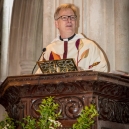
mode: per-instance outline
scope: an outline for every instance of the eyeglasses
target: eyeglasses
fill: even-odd
[[[71,21],[75,21],[77,17],[76,15],[66,16],[68,15],[65,15],[61,16],[55,20],[62,19],[63,21],[67,21],[69,17]]]

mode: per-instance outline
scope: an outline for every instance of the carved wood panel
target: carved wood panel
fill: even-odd
[[[64,73],[60,74],[42,75],[36,75],[16,76],[7,78],[2,84],[0,88],[0,102],[6,109],[9,115],[15,119],[21,119],[27,115],[31,115],[36,118],[40,116],[36,112],[38,105],[41,101],[41,99],[47,96],[55,96],[55,101],[59,103],[62,113],[62,117],[59,119],[65,127],[64,128],[70,127],[75,122],[77,117],[78,117],[80,112],[85,105],[89,105],[92,102],[96,103],[99,113],[100,114],[98,118],[99,120],[115,122],[122,123],[129,123],[129,77],[122,76],[105,73],[93,72],[89,72],[81,71],[83,72]],[[96,124],[93,128],[97,128],[97,121]]]
[[[80,113],[84,107],[85,106],[90,104],[96,101],[96,100],[95,96],[93,99],[92,94],[93,93],[88,93],[90,94],[84,95],[85,94],[79,95],[80,94],[76,95],[60,96],[56,95],[54,99],[59,105],[59,110],[57,111],[61,111],[61,116],[58,120],[62,123],[63,127],[62,129],[65,129],[66,127],[70,128],[76,121],[76,120],[79,116]],[[22,105],[23,108],[19,109],[20,113],[20,114],[24,114],[23,118],[24,117],[27,115],[30,115],[35,118],[36,118],[40,117],[37,111],[39,107],[38,107],[41,102],[45,97],[40,97],[38,98],[25,98],[21,99],[18,105]],[[96,127],[94,124],[93,129],[97,128]]]

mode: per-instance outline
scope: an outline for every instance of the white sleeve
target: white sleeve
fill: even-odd
[[[106,59],[105,59],[104,55],[97,45],[95,44],[93,48],[91,53],[93,54],[91,54],[92,58],[91,56],[92,63],[91,64],[98,62],[101,62],[97,65],[92,67],[91,69],[95,71],[108,72],[108,68]]]

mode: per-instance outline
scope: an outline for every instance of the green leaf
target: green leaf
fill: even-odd
[[[90,105],[89,107],[87,106],[85,106],[75,124],[73,124],[73,129],[90,129],[90,128],[94,123],[94,116],[95,118],[98,114],[96,109],[94,105]]]

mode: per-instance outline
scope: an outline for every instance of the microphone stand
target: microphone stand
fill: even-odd
[[[46,52],[46,48],[43,48],[42,52],[38,60],[39,61],[43,53],[43,60],[45,60],[44,55],[45,50]],[[32,75],[34,71],[36,66],[37,66],[37,63],[36,63],[32,71]]]

